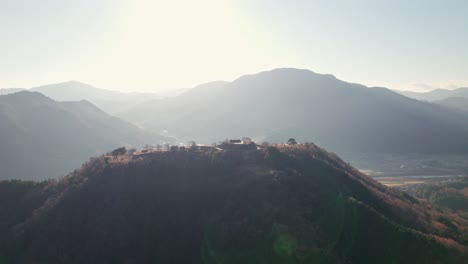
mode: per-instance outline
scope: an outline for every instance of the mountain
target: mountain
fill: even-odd
[[[156,125],[159,123],[164,124],[168,122],[176,122],[179,120],[183,121],[187,114],[199,107],[202,108],[208,103],[214,107],[219,107],[223,104],[218,96],[223,96],[223,90],[229,86],[229,82],[217,81],[200,85],[183,93],[175,98],[166,98],[158,100],[148,100],[148,101],[138,105],[126,112],[119,113],[119,115],[133,121],[139,125],[144,126],[148,126],[154,129],[164,130],[164,126]],[[167,111],[166,114],[156,111]]]
[[[121,156],[95,158],[62,180],[34,183],[17,181],[0,183],[0,235],[0,263],[268,263],[462,263],[466,258],[468,220],[435,210],[404,193],[388,188],[360,173],[333,155],[312,144],[304,145],[267,147],[258,149],[174,148],[170,151],[160,151]]]
[[[399,92],[402,94],[408,97],[420,100],[429,101],[436,101],[445,99],[453,97],[459,97],[468,98],[468,88],[458,88],[453,90],[443,89],[437,89],[427,92],[417,92],[407,91]]]
[[[0,89],[0,95],[5,95],[14,93],[19,92],[24,90],[26,89],[18,88],[2,88],[4,89]]]
[[[434,101],[434,103],[442,105],[450,108],[459,110],[464,111],[468,111],[468,96],[467,98],[463,97],[450,97],[445,99]]]
[[[0,164],[1,172],[0,179],[41,179],[59,176],[76,168],[90,157],[104,153],[120,146],[132,146],[140,147],[147,143],[151,143],[161,139],[161,137],[148,134],[131,124],[120,119],[110,116],[92,104],[86,101],[74,102],[57,102],[39,93],[25,91],[12,94],[0,96]]]
[[[210,143],[241,136],[249,136],[257,140],[266,140],[272,142],[285,142],[288,138],[293,137],[300,142],[313,142],[337,153],[468,153],[468,125],[465,121],[466,115],[439,105],[410,99],[385,88],[369,88],[362,85],[344,82],[331,75],[318,74],[308,70],[290,69],[277,69],[257,74],[244,76],[232,82],[213,83],[202,85],[176,97],[143,103],[120,115],[123,118],[156,131],[166,130],[172,135],[182,140],[195,140],[199,142]]]
[[[74,101],[85,100],[89,101],[105,111],[111,114],[124,111],[133,106],[151,99],[161,98],[162,95],[154,93],[139,93],[135,92],[129,93],[125,93],[97,88],[91,85],[75,81],[69,81],[71,82],[66,82],[35,87],[31,88],[30,91],[39,92],[57,101]]]

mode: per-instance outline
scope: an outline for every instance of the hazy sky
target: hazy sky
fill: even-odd
[[[468,86],[468,1],[392,0],[295,1],[251,0],[62,0],[0,0],[0,87],[28,87],[70,80],[79,80],[102,88],[126,90],[161,90],[190,87],[203,82],[218,80],[233,80],[241,75],[279,67],[292,67],[305,68],[321,73],[330,73],[344,80],[372,86],[384,86],[397,89],[427,90],[436,87]]]

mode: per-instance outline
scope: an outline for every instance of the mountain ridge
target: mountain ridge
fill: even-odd
[[[23,91],[18,93],[0,96],[0,123],[2,123],[0,141],[0,165],[3,171],[0,179],[34,179],[38,180],[62,175],[77,167],[90,157],[104,153],[122,145],[139,147],[145,144],[160,140],[164,138],[155,134],[144,132],[126,121],[110,116],[92,104],[86,101],[76,102],[58,102],[38,92]]]

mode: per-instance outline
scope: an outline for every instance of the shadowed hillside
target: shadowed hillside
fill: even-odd
[[[30,179],[39,180],[62,175],[81,165],[86,160],[92,156],[100,155],[118,146],[126,145],[140,147],[147,143],[155,142],[161,139],[159,136],[145,133],[131,124],[117,118],[110,116],[87,101],[59,103],[39,93],[25,92],[20,92],[15,94],[0,96],[0,164],[1,170],[0,179]]]
[[[450,98],[441,99],[443,100],[434,101],[434,103],[438,104],[454,109],[462,111],[468,111],[468,98],[462,97],[448,97]]]
[[[468,149],[468,125],[465,121],[468,115],[441,106],[408,98],[384,88],[369,88],[361,85],[344,82],[331,75],[318,74],[307,70],[291,69],[277,69],[257,74],[244,76],[232,82],[211,83],[197,87],[177,97],[144,103],[121,115],[122,117],[156,131],[168,130],[170,134],[183,140],[194,140],[208,144],[239,135],[248,135],[257,140],[266,140],[272,142],[280,142],[292,135],[300,142],[312,141],[326,148],[339,153],[364,153],[368,152],[387,153],[466,153]]]
[[[216,148],[174,148],[170,151],[139,153],[129,156],[102,157],[94,159],[64,179],[42,183],[2,182],[0,188],[5,189],[1,193],[12,199],[0,199],[0,215],[12,215],[1,225],[0,260],[4,263],[463,263],[463,252],[466,248],[466,220],[439,212],[398,191],[387,188],[350,167],[334,155],[326,152],[312,144],[240,150],[223,150]],[[447,232],[447,222],[457,232]]]

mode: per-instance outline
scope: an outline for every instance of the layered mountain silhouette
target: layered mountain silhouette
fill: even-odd
[[[110,116],[92,104],[87,101],[71,102],[57,102],[39,93],[24,91],[12,94],[0,96],[0,164],[1,170],[0,179],[41,179],[59,176],[76,168],[91,156],[99,155],[120,146],[133,146],[140,147],[147,143],[156,142],[160,137],[143,132],[138,128],[127,122]]]
[[[170,151],[139,153],[129,156],[98,157],[62,180],[37,183],[14,181],[0,183],[0,263],[253,263],[462,263],[466,258],[466,220],[455,215],[442,213],[409,196],[384,186],[357,171],[333,155],[312,144],[305,145],[281,146],[242,150],[211,148],[174,148]]]
[[[182,92],[182,89],[155,93],[133,92],[126,93],[117,91],[98,88],[88,84],[76,81],[68,81],[59,83],[51,84],[35,87],[28,89],[14,88],[0,89],[0,95],[9,94],[21,91],[39,92],[57,101],[78,101],[85,100],[94,104],[106,112],[112,114],[125,111],[134,106],[149,100],[170,97],[177,95]]]
[[[436,101],[445,99],[453,97],[459,97],[468,98],[468,88],[459,88],[451,90],[445,89],[437,89],[427,92],[417,92],[407,91],[399,92],[402,94],[408,97],[420,100],[429,101]]]
[[[385,88],[371,88],[342,81],[331,75],[318,74],[308,70],[292,69],[277,69],[257,74],[244,76],[232,82],[216,82],[199,86],[174,98],[150,101],[135,107],[121,116],[126,119],[156,131],[165,130],[182,140],[194,140],[201,142],[210,143],[242,135],[272,142],[283,142],[288,138],[293,137],[302,142],[312,141],[338,153],[351,152],[357,153],[370,152],[399,153],[466,153],[468,149],[468,126],[465,114],[434,104],[411,99]]]
[[[97,88],[91,85],[75,81],[66,82],[30,88],[30,91],[39,92],[57,101],[74,101],[87,100],[94,104],[106,112],[111,113],[122,112],[133,106],[150,99],[160,98],[160,95],[153,93],[126,93],[115,91]]]

